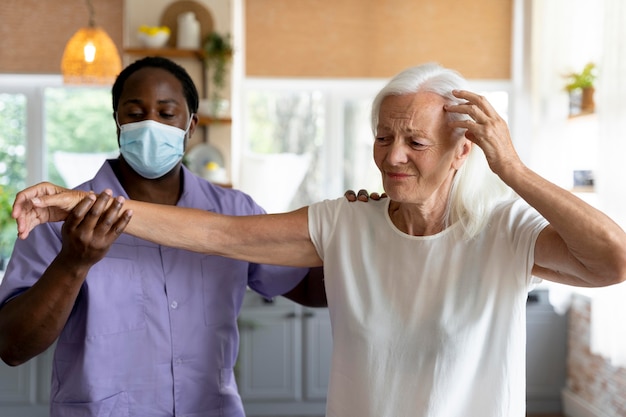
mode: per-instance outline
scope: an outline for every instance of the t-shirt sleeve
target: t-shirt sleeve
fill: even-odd
[[[506,222],[506,229],[510,234],[509,238],[516,253],[527,253],[526,264],[526,274],[529,278],[528,285],[539,283],[540,279],[532,277],[532,269],[534,265],[534,253],[536,240],[541,231],[549,224],[547,220],[525,201],[520,198],[512,202],[505,211],[502,220]]]
[[[342,204],[349,203],[345,198],[341,198],[334,200],[326,200],[310,205],[308,211],[308,221],[309,233],[311,240],[315,247],[319,256],[323,261],[325,253],[325,247],[324,242],[329,242],[335,230],[335,225],[341,210]]]

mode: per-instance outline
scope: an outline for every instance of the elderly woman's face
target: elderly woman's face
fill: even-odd
[[[374,146],[374,160],[382,175],[383,186],[391,199],[400,202],[419,204],[426,204],[430,201],[446,201],[454,174],[461,165],[471,145],[464,137],[453,136],[453,132],[448,126],[448,118],[443,107],[447,100],[434,93],[420,92],[408,95],[386,97],[381,105],[377,130]]]

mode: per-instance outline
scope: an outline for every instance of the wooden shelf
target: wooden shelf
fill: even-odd
[[[231,124],[233,120],[229,117],[214,117],[203,115],[198,115],[198,124],[202,126],[204,126],[216,124]]]
[[[126,48],[124,51],[125,53],[134,55],[155,56],[159,56],[175,58],[190,58],[203,60],[205,58],[205,54],[204,50],[200,49],[188,49],[166,48]]]
[[[568,116],[568,119],[572,119],[590,116],[595,114],[595,111],[593,110],[584,110],[586,111],[582,111],[572,114],[571,112]]]

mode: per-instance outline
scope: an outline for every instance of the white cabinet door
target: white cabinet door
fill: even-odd
[[[301,323],[296,305],[292,303],[283,305],[272,304],[243,308],[239,319],[240,335],[240,349],[237,369],[239,390],[241,395],[245,400],[292,401],[299,399],[301,390]]]
[[[326,400],[332,352],[332,338],[329,314],[328,309],[305,309],[304,316],[304,342],[305,368],[304,395],[306,399],[313,400]]]
[[[536,290],[530,293],[527,305],[527,409],[528,413],[553,413],[561,411],[561,391],[566,386],[567,370],[566,360],[567,354],[567,315],[557,315],[549,303],[547,290]]]
[[[49,400],[52,358],[54,349],[54,345],[45,352],[22,365],[15,367],[9,367],[0,361],[0,417],[43,417],[49,415]]]

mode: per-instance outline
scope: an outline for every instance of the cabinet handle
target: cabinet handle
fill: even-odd
[[[306,311],[303,316],[305,317],[303,318],[310,318],[315,317],[315,313],[311,311]]]
[[[285,315],[285,318],[290,319],[296,318],[296,313],[294,312],[290,312]]]
[[[530,304],[539,303],[539,296],[535,294],[529,294],[527,298],[527,304]]]

